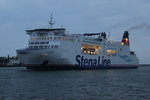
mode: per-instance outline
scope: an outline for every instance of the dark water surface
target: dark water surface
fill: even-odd
[[[150,100],[150,66],[146,66],[144,67],[140,67],[136,69],[118,69],[96,70],[73,70],[51,71],[38,71],[28,70],[27,71],[25,67],[19,67],[9,68],[11,67],[0,68],[0,100]]]

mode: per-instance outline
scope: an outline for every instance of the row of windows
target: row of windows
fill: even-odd
[[[54,38],[51,37],[47,37],[49,38],[31,38],[31,40],[52,40]]]
[[[49,44],[49,42],[29,42],[29,44]]]
[[[115,55],[119,52],[115,50],[107,50],[107,55],[109,56],[113,55],[111,56],[117,56]]]
[[[31,40],[64,40],[73,41],[75,40],[71,38],[61,37],[49,37],[45,38],[31,38]]]
[[[58,48],[58,45],[46,45],[44,46],[29,46],[29,49],[41,49],[46,48],[44,49],[49,48]]]
[[[81,48],[82,53],[87,54],[93,55],[97,55],[98,53],[98,49],[94,48]]]

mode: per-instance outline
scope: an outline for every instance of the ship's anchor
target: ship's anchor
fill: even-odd
[[[46,61],[42,61],[44,62],[40,65],[42,66],[46,66],[47,65],[49,61],[48,60],[44,60]]]

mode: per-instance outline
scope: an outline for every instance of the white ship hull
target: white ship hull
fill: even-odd
[[[81,44],[86,44],[84,43],[72,42],[68,42],[60,41],[59,44],[57,40],[58,48],[40,49],[29,49],[17,50],[17,54],[19,58],[27,67],[27,68],[36,69],[40,68],[59,69],[81,69],[90,69],[109,68],[135,68],[139,66],[139,62],[136,56],[127,54],[126,55],[122,54],[119,54],[119,53],[114,56],[109,56],[105,54],[102,53],[97,55],[86,55],[81,53]],[[52,41],[52,45],[54,42],[55,41]],[[90,45],[92,45],[91,43]],[[51,45],[51,42],[50,43]]]

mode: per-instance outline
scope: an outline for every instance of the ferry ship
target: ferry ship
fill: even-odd
[[[49,23],[51,27],[47,28],[41,28],[30,30],[26,30],[26,33],[31,36],[30,37],[28,44],[29,45],[25,48],[16,50],[17,54],[18,57],[27,68],[28,69],[93,69],[114,68],[136,68],[139,66],[139,62],[138,58],[134,52],[135,51],[130,51],[129,36],[129,35],[128,31],[125,31],[123,35],[122,39],[120,42],[116,42],[111,40],[107,38],[107,34],[105,32],[97,33],[91,33],[75,34],[71,34],[67,33],[65,28],[53,28],[54,23],[51,15],[51,19]]]

